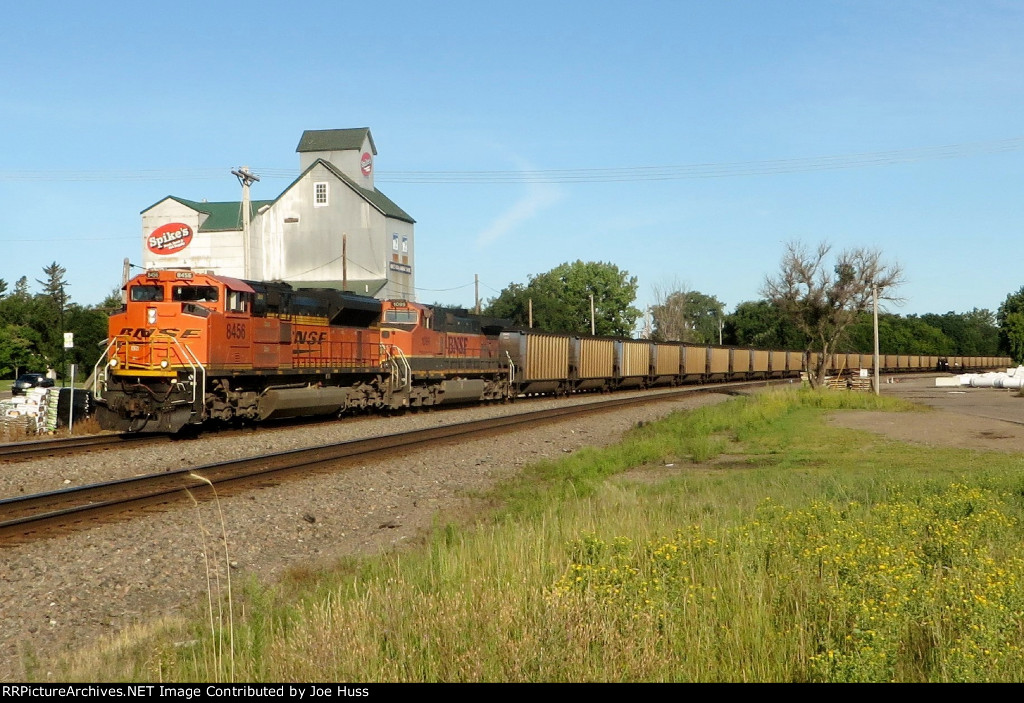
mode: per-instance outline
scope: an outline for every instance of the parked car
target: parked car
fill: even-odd
[[[54,386],[54,381],[43,374],[39,373],[27,373],[19,376],[13,384],[11,388],[12,396],[23,394],[30,388],[39,387],[46,388]]]

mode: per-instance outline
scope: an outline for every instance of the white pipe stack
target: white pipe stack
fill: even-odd
[[[1019,366],[1002,372],[971,373],[958,375],[957,378],[960,386],[979,388],[1024,389],[1024,366]],[[940,379],[936,379],[936,386],[949,385],[948,378],[945,383],[939,383]]]

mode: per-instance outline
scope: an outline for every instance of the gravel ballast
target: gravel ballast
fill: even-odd
[[[132,625],[182,613],[207,598],[207,552],[214,563],[224,564],[220,510],[233,580],[273,581],[289,568],[318,565],[342,556],[372,554],[398,546],[430,528],[437,514],[464,514],[473,509],[472,499],[533,462],[570,453],[583,446],[612,444],[629,428],[679,410],[724,400],[724,394],[697,394],[571,419],[501,436],[442,446],[238,493],[219,501],[180,506],[70,535],[4,549],[0,574],[0,681],[25,680],[32,661],[46,662],[64,651],[83,647]],[[567,401],[542,401],[410,415],[399,418],[369,418],[180,441],[87,454],[62,459],[21,462],[0,466],[0,496],[6,497],[333,442],[550,407]],[[48,679],[54,672],[31,669],[32,678]],[[568,402],[591,402],[594,398],[580,398]]]

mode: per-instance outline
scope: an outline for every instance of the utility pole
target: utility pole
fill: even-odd
[[[481,315],[481,309],[479,293],[479,278],[478,274],[474,274],[475,296],[475,315]]]
[[[595,315],[594,302],[594,297],[591,293],[589,297],[590,303],[591,332],[591,337],[596,335]]]
[[[130,271],[131,267],[130,261],[127,257],[123,260],[122,283],[122,290],[121,294],[122,304],[126,304],[127,300],[128,292],[126,287],[131,275]]]
[[[874,356],[874,380],[875,394],[880,396],[879,375],[879,337],[878,314],[877,285],[873,284],[872,287],[873,311]]]
[[[347,288],[347,233],[343,233],[342,240],[342,266],[343,284],[342,289],[344,292]]]
[[[238,178],[242,188],[242,211],[243,233],[244,265],[244,273],[243,278],[254,278],[251,268],[250,239],[250,222],[251,218],[250,187],[252,183],[260,181],[259,177],[251,173],[246,165],[230,172]]]

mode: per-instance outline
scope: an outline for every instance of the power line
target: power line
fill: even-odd
[[[67,238],[39,237],[31,238],[14,238],[8,239],[4,238],[0,238],[0,243],[28,243],[51,242],[69,243],[73,241]],[[86,237],[74,235],[73,242],[80,242],[119,241],[138,241],[138,235],[125,235],[113,237]]]
[[[473,285],[473,281],[459,286],[456,286],[451,288],[437,289],[414,287],[415,290],[421,292],[448,292],[467,288]]]
[[[610,182],[676,180],[781,174],[881,166],[1009,152],[1024,149],[1024,136],[1000,141],[957,144],[888,151],[777,160],[710,163],[669,166],[649,166],[521,171],[405,171],[379,172],[380,181],[407,183],[543,183]]]
[[[722,162],[658,166],[636,166],[543,170],[377,171],[376,180],[385,183],[471,184],[536,183],[597,183],[700,179],[783,174],[885,166],[1011,152],[1024,149],[1024,136],[1000,140],[953,144],[884,151],[758,161]],[[211,168],[87,171],[0,171],[0,181],[144,181],[217,180],[223,178],[223,167]],[[300,174],[297,169],[257,167],[263,179],[294,179]]]

